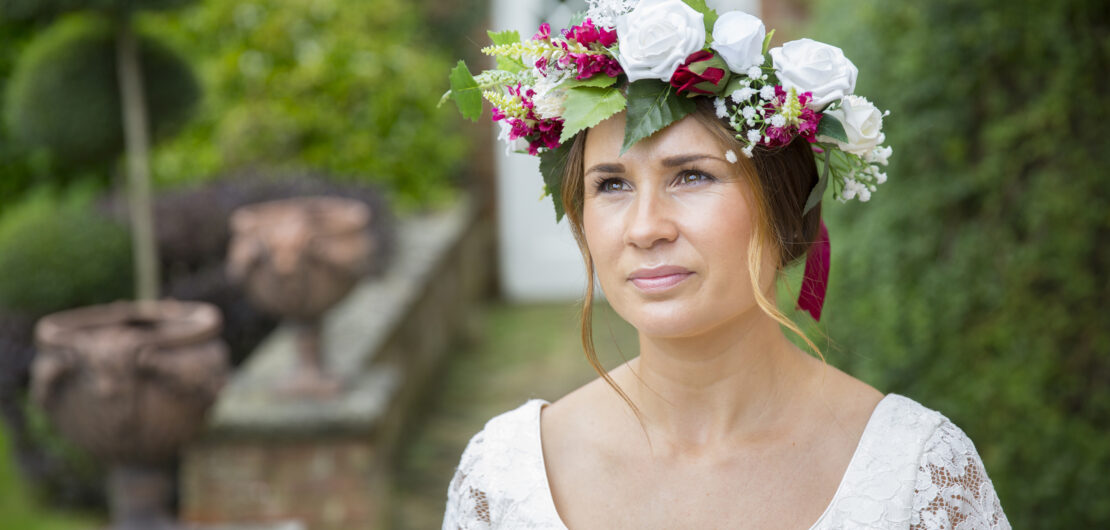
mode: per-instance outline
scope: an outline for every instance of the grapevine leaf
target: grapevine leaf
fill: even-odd
[[[568,90],[563,117],[564,121],[560,142],[564,143],[580,131],[594,126],[624,109],[626,101],[621,91],[615,88],[579,87]]]
[[[521,43],[519,32],[514,30],[506,30],[500,32],[486,31],[489,37],[494,45],[509,45]],[[519,72],[525,69],[525,65],[520,59],[503,55],[496,55],[497,69],[507,71],[513,73]]]
[[[693,100],[678,96],[670,85],[656,80],[640,80],[630,84],[628,90],[627,117],[623,144],[621,151],[621,155],[638,142],[693,112],[696,106]]]
[[[543,177],[546,194],[551,196],[556,214],[556,222],[560,222],[565,213],[561,198],[561,189],[563,176],[570,151],[572,142],[565,142],[553,150],[548,150],[540,154],[540,170]]]
[[[482,113],[482,98],[479,86],[468,69],[464,61],[460,60],[455,68],[451,70],[449,79],[451,88],[450,96],[455,102],[460,112],[464,117],[476,122]]]
[[[517,30],[507,30],[496,32],[488,29],[487,33],[491,41],[495,45],[509,45],[521,42],[521,39]]]
[[[837,140],[841,142],[848,143],[848,138],[842,123],[835,117],[827,113],[823,113],[816,132],[817,137],[823,136]]]

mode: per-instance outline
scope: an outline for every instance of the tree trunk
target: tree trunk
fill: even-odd
[[[133,31],[129,15],[121,15],[117,20],[117,70],[120,89],[123,124],[126,147],[128,201],[132,235],[133,255],[135,270],[135,297],[140,303],[157,300],[159,296],[159,273],[152,200],[149,163],[149,140],[148,123],[137,39]]]

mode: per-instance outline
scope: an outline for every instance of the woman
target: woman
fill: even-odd
[[[709,12],[695,10],[678,0],[642,0],[631,10],[617,2],[594,2],[588,21],[555,38],[545,27],[532,41],[489,51],[532,65],[530,84],[509,85],[510,98],[488,93],[509,140],[524,140],[530,152],[543,156],[548,190],[559,195],[591,276],[595,275],[615,311],[639,332],[639,356],[609,372],[600,369],[590,338],[591,282],[584,301],[583,344],[600,377],[552,404],[535,399],[490,421],[469,443],[450,486],[444,528],[955,528],[1009,528],[973,443],[945,417],[905,397],[883,393],[794,347],[781,328],[801,332],[774,307],[776,277],[784,268],[807,256],[802,306],[819,318],[827,267],[827,234],[820,220],[820,197],[831,181],[835,198],[866,200],[884,178],[878,169],[890,154],[873,120],[878,110],[854,95],[855,66],[820,43],[771,49],[772,68],[761,66],[766,39],[757,18],[730,12],[717,19],[710,42],[696,32]],[[660,114],[636,98],[659,102],[673,120],[653,120],[659,127],[638,127]],[[603,106],[606,89],[626,97],[625,105]],[[487,72],[472,81],[479,87],[505,80]],[[467,85],[452,78],[456,101]],[[667,99],[685,93],[694,96],[688,101]],[[620,40],[618,56],[605,55]]]

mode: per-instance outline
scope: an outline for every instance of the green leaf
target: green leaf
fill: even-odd
[[[828,113],[824,113],[818,125],[816,133],[817,137],[824,136],[846,143],[849,141],[842,123],[836,118]]]
[[[580,131],[594,126],[624,109],[626,102],[624,95],[615,88],[579,87],[568,90],[565,105],[566,110],[563,115],[564,123],[560,142],[564,143]]]
[[[466,65],[464,61],[460,60],[457,65],[450,73],[449,81],[451,86],[450,97],[454,100],[460,112],[464,117],[476,122],[482,113],[482,98],[480,89]]]
[[[639,80],[629,85],[627,100],[627,109],[628,113],[621,155],[634,144],[693,112],[697,106],[692,99],[678,96],[670,85],[657,80]]]
[[[487,29],[487,33],[491,41],[495,45],[508,45],[521,42],[521,39],[517,30],[507,30],[496,32]]]
[[[611,86],[616,83],[617,79],[616,77],[610,77],[604,74],[597,74],[592,77],[582,80],[572,79],[561,84],[560,87],[570,88],[581,87],[598,87],[602,88]]]
[[[762,49],[762,55],[767,55],[771,41],[776,30],[773,29],[767,33],[763,42]]]
[[[711,8],[707,4],[705,0],[683,0],[685,3],[696,11],[702,14],[706,31],[706,36],[707,44],[712,42],[712,34],[714,25],[719,15]]]
[[[486,32],[494,45],[509,45],[521,42],[519,34],[516,30],[507,30],[499,32],[488,31]],[[515,73],[522,71],[526,68],[522,61],[516,58],[499,55],[496,58],[497,69]]]
[[[824,159],[824,165],[822,173],[817,183],[807,198],[805,206],[803,210],[803,216],[807,213],[820,202],[828,185],[831,160],[831,155],[829,148],[825,148]]]
[[[562,181],[570,151],[572,142],[564,142],[558,148],[540,153],[540,170],[543,177],[546,193],[551,196],[556,214],[556,222],[560,221],[565,214],[563,207],[561,196]]]

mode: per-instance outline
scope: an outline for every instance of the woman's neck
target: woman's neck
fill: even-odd
[[[635,376],[628,386],[630,396],[640,409],[652,443],[652,452],[659,454],[698,454],[723,445],[757,439],[785,424],[787,412],[800,393],[808,389],[810,380],[815,375],[814,359],[797,348],[787,339],[776,321],[754,307],[754,313],[742,316],[735,321],[694,337],[664,339],[640,336],[640,355],[629,364]]]

